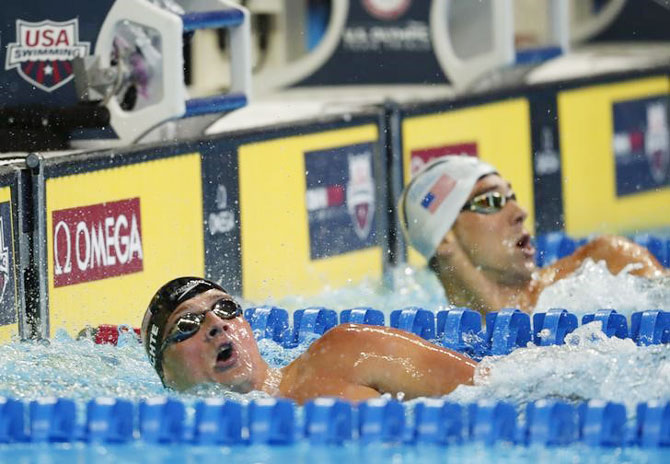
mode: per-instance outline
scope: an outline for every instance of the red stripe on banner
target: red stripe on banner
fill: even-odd
[[[24,68],[23,68],[25,73],[28,74],[30,73],[35,63],[36,62],[30,62],[26,63]]]
[[[329,207],[338,206],[344,204],[345,192],[344,186],[336,185],[331,186],[327,187],[327,191],[328,205]]]
[[[420,157],[425,163],[435,158],[450,155],[460,155],[477,156],[477,143],[461,143],[463,144],[458,144],[415,150],[412,151],[412,157]]]
[[[427,148],[422,149],[412,150],[410,158],[411,162],[411,170],[412,174],[416,173],[426,164],[432,160],[438,158],[445,156],[462,155],[477,157],[478,155],[476,142],[471,142],[467,143],[463,143],[450,145],[446,145]]]
[[[72,73],[72,67],[70,62],[68,61],[64,61],[62,62],[65,70],[65,73],[69,75],[70,74]]]
[[[56,83],[60,82],[61,80],[59,69],[59,63],[61,62],[55,61],[53,63],[52,61],[53,73],[53,82]]]
[[[631,151],[640,151],[644,150],[644,133],[640,131],[636,131],[634,132],[630,132],[629,135],[630,143],[631,147]]]

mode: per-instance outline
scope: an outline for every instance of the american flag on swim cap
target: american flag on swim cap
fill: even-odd
[[[432,214],[437,210],[453,189],[456,183],[455,180],[446,174],[442,174],[435,182],[421,201],[421,206],[426,209]]]

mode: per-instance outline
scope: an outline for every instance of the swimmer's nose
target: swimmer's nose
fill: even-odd
[[[223,332],[228,330],[227,322],[214,315],[211,311],[206,314],[206,320],[208,325],[207,329],[207,333],[210,338],[215,338]]]
[[[519,224],[524,222],[528,215],[527,211],[522,207],[518,204],[516,200],[513,200],[508,203],[512,212],[511,217],[511,221],[513,225]]]

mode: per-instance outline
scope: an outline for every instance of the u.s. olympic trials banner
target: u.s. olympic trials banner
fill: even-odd
[[[670,186],[670,144],[668,119],[670,98],[664,95],[655,97],[617,102],[613,104],[613,117],[614,123],[613,148],[616,170],[616,185],[617,197]]]
[[[375,228],[375,186],[373,166],[373,143],[364,143],[305,153],[306,189],[306,204],[308,216],[311,259],[320,259],[370,247],[376,245]]]

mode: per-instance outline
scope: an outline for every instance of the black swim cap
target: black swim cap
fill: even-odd
[[[227,293],[221,286],[216,283],[206,279],[195,277],[181,277],[172,280],[161,287],[153,297],[146,311],[142,327],[142,337],[145,349],[152,364],[162,380],[163,375],[161,358],[158,353],[164,337],[165,328],[168,318],[181,303],[211,289],[216,289]]]

